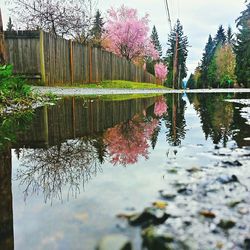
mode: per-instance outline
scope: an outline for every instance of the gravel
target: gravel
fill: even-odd
[[[73,87],[75,88],[55,87],[41,87],[35,86],[31,89],[40,93],[52,93],[58,95],[64,96],[75,95],[95,95],[126,94],[151,94],[180,93],[220,93],[239,92],[250,93],[250,88],[219,89],[201,89],[183,90],[179,90],[157,89],[97,89],[85,88],[81,88]]]

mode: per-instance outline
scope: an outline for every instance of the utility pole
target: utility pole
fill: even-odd
[[[168,0],[165,0],[165,5],[168,18],[169,26],[170,24],[170,31],[172,31],[172,27],[170,13],[169,9]]]

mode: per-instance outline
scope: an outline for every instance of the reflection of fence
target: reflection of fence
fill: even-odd
[[[129,100],[116,102],[112,101],[95,100],[95,101],[80,99],[82,98],[69,97],[58,101],[57,105],[54,106],[44,107],[37,110],[37,114],[34,119],[28,131],[23,133],[19,133],[17,140],[19,143],[14,147],[20,147],[24,146],[33,148],[56,145],[60,144],[68,139],[79,138],[86,136],[94,136],[103,133],[106,129],[131,119],[135,114],[140,114],[149,107],[153,105],[156,99],[154,97],[150,98]]]
[[[42,31],[19,31],[17,32],[5,32],[5,40],[7,61],[14,65],[16,73],[24,74],[33,78],[38,78],[42,84],[51,86],[76,83],[78,84],[98,82],[105,80],[127,80],[141,82],[148,82],[155,83],[156,80],[154,76],[143,70],[143,68],[135,65],[127,60],[116,55],[98,48],[80,44],[79,43],[57,37]]]

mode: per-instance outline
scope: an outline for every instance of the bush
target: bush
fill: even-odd
[[[13,66],[11,65],[3,65],[5,66],[0,66],[0,100],[2,100],[5,98],[13,98],[26,97],[31,93],[31,89],[29,85],[27,85],[23,77],[19,76],[14,76],[13,73]]]

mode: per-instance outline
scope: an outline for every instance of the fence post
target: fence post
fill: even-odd
[[[0,10],[0,65],[3,64],[7,63],[6,62],[6,53],[4,43],[4,38],[3,25],[1,11],[1,7]]]
[[[43,85],[47,85],[48,83],[46,81],[46,75],[45,64],[44,47],[44,34],[42,30],[40,30],[40,64],[41,78]]]
[[[89,50],[89,81],[91,84],[93,80],[92,79],[92,46],[90,45],[88,46]]]
[[[73,85],[74,81],[74,70],[73,55],[73,43],[71,39],[70,42],[70,71],[71,85]]]

